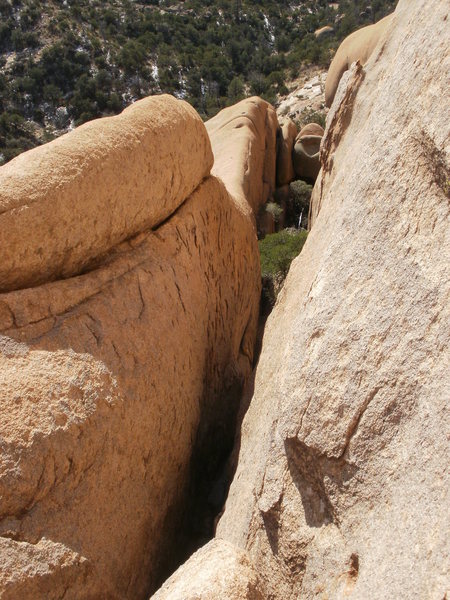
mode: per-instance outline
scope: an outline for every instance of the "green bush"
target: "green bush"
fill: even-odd
[[[301,251],[306,240],[308,233],[304,230],[286,229],[276,233],[267,235],[266,237],[258,242],[259,246],[261,262],[261,272],[263,277],[268,276],[286,276],[292,261]]]
[[[276,223],[278,222],[280,218],[283,213],[283,211],[282,207],[275,202],[268,202],[265,206],[265,211],[269,213],[273,218]]]
[[[300,119],[296,120],[296,124],[299,130],[300,130],[305,126],[311,123],[315,123],[319,125],[324,129],[326,125],[326,116],[325,112],[316,111],[310,110],[301,112]]]
[[[290,193],[292,200],[293,208],[297,217],[303,211],[309,209],[309,205],[313,187],[309,184],[301,180],[296,180],[290,183]]]
[[[292,260],[300,253],[307,238],[308,232],[304,230],[286,229],[280,232],[268,235],[263,239],[258,242],[260,253],[262,282],[261,309],[263,314],[268,314],[275,303],[279,291],[288,272]]]

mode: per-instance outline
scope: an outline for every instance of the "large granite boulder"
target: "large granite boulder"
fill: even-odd
[[[212,156],[206,129],[185,103],[169,99],[154,98],[143,101],[122,117],[90,123],[59,141],[26,154],[6,165],[9,201],[23,207],[34,231],[33,210],[54,253],[29,252],[27,234],[18,243],[0,218],[0,236],[5,242],[13,238],[19,255],[31,258],[17,279],[8,267],[7,287],[47,279],[42,285],[0,293],[0,596],[13,599],[145,598],[155,587],[174,552],[179,550],[179,528],[187,495],[193,451],[208,438],[215,444],[223,431],[231,431],[239,400],[239,388],[252,371],[261,282],[254,216],[245,198],[258,205],[257,189],[263,195],[264,173],[275,173],[275,153],[269,162],[261,147],[267,136],[268,104],[254,100],[263,115],[252,126],[237,130],[251,169],[238,180],[232,178],[233,196],[218,177],[208,176]],[[50,237],[54,226],[44,220],[44,206],[58,205],[59,160],[73,157],[70,140],[78,140],[75,149],[80,158],[71,181],[74,202],[89,197],[88,181],[92,183],[91,201],[96,205],[94,221],[84,223],[85,240],[77,241],[77,217],[91,210],[87,203],[63,214],[55,241]],[[40,151],[38,183],[48,180],[46,190],[36,189],[36,204],[21,204],[23,187],[18,186],[16,201],[11,181],[19,181],[24,167],[27,185],[32,190],[31,171],[27,171],[27,154],[32,164]],[[60,240],[72,240],[77,258],[72,261],[58,244]],[[115,138],[109,157],[107,145],[97,152],[95,144]],[[96,255],[86,272],[83,258]],[[115,195],[110,176],[124,193]],[[62,198],[70,199],[69,187],[62,186]],[[216,150],[216,169],[220,169],[221,153]],[[128,120],[134,110],[138,113],[133,126]],[[74,270],[70,278],[53,280]],[[127,239],[118,244],[125,231]]]
[[[301,179],[315,182],[320,170],[320,145],[324,131],[320,124],[312,123],[303,127],[296,138],[293,150],[293,165],[296,176]]]
[[[392,20],[390,35],[365,77],[361,66],[352,74],[328,123],[323,144],[323,168],[316,185],[320,207],[304,249],[292,265],[285,284],[267,324],[250,406],[242,425],[237,469],[216,536],[247,552],[258,575],[264,599],[318,599],[447,598],[450,590],[449,493],[449,321],[450,293],[449,218],[450,106],[443,101],[450,86],[448,63],[448,1],[436,0],[430,12],[428,0],[400,0]]]
[[[388,15],[377,23],[365,27],[349,35],[340,45],[333,59],[328,72],[325,85],[325,103],[327,107],[331,106],[340,80],[344,72],[349,69],[352,63],[358,61],[363,65],[366,64],[380,40],[385,34],[389,28],[392,19],[392,15]]]
[[[276,137],[278,126],[278,119],[274,108],[265,101],[257,97],[251,97],[219,112],[216,116],[205,123],[210,138],[215,160],[212,173],[223,181],[233,197],[247,214],[257,214],[260,207],[270,198],[276,187]]]
[[[184,500],[191,456],[201,418],[224,428],[236,409],[226,391],[242,383],[251,371],[260,292],[257,244],[252,222],[238,210],[221,182],[209,177],[164,225],[123,244],[103,265],[87,274],[0,296],[0,378],[1,402],[0,535],[14,540],[16,554],[43,539],[53,542],[42,559],[64,547],[75,556],[67,597],[82,598],[83,584],[110,597],[141,597],[153,587],[176,535]],[[58,589],[62,569],[54,568],[54,587]],[[37,588],[20,598],[39,598]]]
[[[22,154],[0,169],[0,291],[29,287],[52,279],[71,276],[91,267],[93,261],[122,241],[142,231],[156,226],[167,218],[195,189],[200,181],[209,174],[213,159],[208,137],[200,117],[188,103],[164,95],[142,100],[125,109],[121,115],[95,120],[47,144]],[[190,143],[181,143],[181,138],[187,139]]]
[[[317,136],[322,137],[324,133],[324,130],[322,126],[317,123],[311,122],[313,123],[309,123],[302,127],[297,137],[300,138],[307,136]]]

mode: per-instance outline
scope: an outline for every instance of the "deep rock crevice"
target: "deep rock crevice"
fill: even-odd
[[[291,268],[280,298],[268,321],[249,406],[241,428],[237,469],[214,539],[192,556],[155,595],[155,600],[222,597],[251,600],[337,598],[447,597],[450,578],[442,565],[448,563],[448,440],[442,432],[448,429],[447,401],[449,384],[448,361],[446,356],[449,287],[447,174],[450,109],[443,99],[449,86],[448,57],[448,2],[438,0],[430,13],[426,0],[400,0],[395,14],[379,25],[358,33],[338,51],[329,84],[337,89],[344,64],[349,68],[349,42],[360,60],[341,80],[331,111],[323,148],[325,166],[314,189],[311,210],[311,231],[303,252]]]

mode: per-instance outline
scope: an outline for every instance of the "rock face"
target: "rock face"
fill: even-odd
[[[292,156],[295,139],[298,132],[297,127],[293,121],[287,118],[281,125],[279,132],[277,154],[277,168],[276,173],[277,185],[281,187],[288,184],[294,179],[295,175]]]
[[[392,15],[388,15],[377,23],[363,28],[353,33],[346,38],[339,47],[329,69],[325,85],[325,100],[326,106],[330,107],[333,101],[338,85],[343,73],[348,70],[353,62],[360,61],[362,65],[366,64],[380,40],[391,23]]]
[[[0,573],[0,587],[2,600],[16,600],[20,598],[38,598],[56,600],[64,597],[76,581],[76,587],[79,591],[79,598],[112,598],[106,590],[98,596],[98,590],[91,586],[90,576],[92,568],[88,561],[62,544],[56,544],[44,538],[36,543],[19,542],[0,536],[0,551],[2,562]]]
[[[141,162],[143,151],[132,135],[128,153],[121,145],[122,173],[140,163],[142,182],[137,169],[131,180],[122,184],[129,189],[138,184],[152,193],[147,172],[155,172],[155,190],[196,189],[180,201],[179,194],[164,198],[173,208],[145,206],[144,231],[113,247],[88,273],[0,294],[0,453],[0,595],[4,598],[144,598],[153,589],[176,538],[189,475],[189,465],[202,417],[202,436],[228,426],[238,398],[231,396],[251,372],[260,296],[259,256],[252,214],[242,209],[246,191],[233,184],[240,204],[216,177],[203,178],[209,171],[211,151],[204,127],[183,103],[167,100],[176,120],[170,122],[159,97],[139,103],[139,139],[145,139],[145,148],[174,157],[169,166],[153,164],[153,155]],[[177,128],[177,115],[187,115],[186,130],[192,133],[188,144],[177,143],[188,148],[187,163],[196,163],[183,181],[186,165],[170,143],[160,148],[144,130],[148,127],[160,141],[159,111],[166,138]],[[54,144],[42,150],[41,171],[51,180],[59,146]],[[263,173],[275,167],[275,154],[272,167],[259,158],[248,178],[263,191]],[[266,122],[262,118],[246,136],[250,163],[253,139],[265,140]],[[94,168],[98,181],[106,180],[111,164],[107,154]],[[12,182],[20,177],[14,170],[26,164],[26,155],[5,167]],[[100,223],[86,228],[87,247],[92,248]],[[98,132],[98,121],[84,126],[82,133],[90,140],[89,127]],[[109,212],[97,216],[106,220],[111,232],[115,222]],[[125,139],[130,131],[126,118],[123,122]],[[60,271],[42,269],[50,278]],[[86,150],[87,165],[92,147],[88,142]],[[257,203],[256,191],[252,190],[252,202]],[[69,227],[70,218],[59,226]],[[9,235],[1,229],[2,241]],[[159,215],[149,222],[148,214]]]
[[[200,181],[209,174],[213,159],[207,135],[200,118],[191,106],[168,95],[138,101],[118,116],[93,121],[47,144],[19,156],[0,170],[0,291],[6,291],[76,274],[88,267],[93,260],[124,240],[146,229],[156,226],[169,216],[194,190]],[[182,136],[190,143],[180,143]]]
[[[335,29],[331,26],[325,26],[315,30],[314,35],[317,39],[321,39],[328,36],[333,34]]]
[[[245,552],[236,548],[231,544],[223,540],[215,539],[194,554],[164,585],[156,594],[152,596],[152,600],[197,600],[201,598],[205,600],[233,599],[246,600],[263,600],[258,576]]]
[[[293,164],[296,176],[301,179],[315,181],[320,169],[320,145],[324,131],[322,127],[315,123],[311,123],[302,128],[295,141],[293,152]]]
[[[443,101],[449,88],[448,41],[449,6],[447,0],[436,0],[430,13],[427,0],[400,0],[383,47],[365,72],[360,66],[348,82],[354,88],[341,95],[348,99],[330,117],[324,141],[323,171],[317,182],[321,206],[303,252],[293,263],[287,280],[267,324],[250,407],[243,422],[237,470],[216,536],[247,552],[260,577],[264,599],[332,599],[446,598],[449,592],[449,420],[448,416],[450,271],[449,241],[449,105]]]
[[[247,214],[257,213],[259,208],[267,201],[275,189],[276,179],[276,137],[278,125],[277,115],[273,107],[260,98],[251,97],[223,110],[205,124],[210,137],[215,160],[212,174],[220,178],[225,184],[228,190]]]

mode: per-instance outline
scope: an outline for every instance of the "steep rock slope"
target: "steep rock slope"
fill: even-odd
[[[343,73],[350,68],[351,64],[359,60],[363,66],[367,62],[391,22],[392,16],[388,15],[377,23],[368,26],[354,32],[343,41],[335,55],[329,69],[326,80],[325,87],[325,100],[326,106],[330,107],[332,103],[341,78]]]
[[[215,176],[199,181],[211,164],[207,146],[202,164],[197,166],[196,190],[157,228],[145,230],[100,256],[89,272],[0,295],[0,395],[2,419],[0,426],[0,592],[3,598],[141,598],[153,589],[176,536],[190,472],[190,460],[200,425],[207,429],[206,417],[216,419],[209,426],[226,427],[237,404],[231,395],[251,372],[260,293],[259,257],[253,220]],[[136,153],[141,157],[142,179],[154,172],[153,155],[143,158],[133,136],[129,139],[126,114],[122,122],[124,137],[124,179],[128,162],[133,167]],[[166,149],[173,149],[175,166],[185,160],[185,148],[172,142],[183,137],[175,121],[168,129]],[[250,162],[254,183],[263,189],[263,164]],[[169,178],[160,185],[168,189],[178,175],[162,163],[159,172]],[[204,147],[204,129],[185,142],[191,148]],[[116,213],[102,214],[114,231]],[[40,165],[51,176],[55,159]],[[86,227],[86,239],[95,232],[95,223]],[[159,105],[160,99],[150,99],[146,110]],[[249,138],[248,153],[260,152]],[[266,139],[265,131],[256,131],[257,139]],[[61,226],[69,228],[71,212]],[[95,122],[91,126],[95,138],[99,127]],[[99,181],[106,175],[98,164]],[[147,213],[154,209],[142,202]]]
[[[444,100],[449,86],[449,14],[446,0],[435,1],[431,13],[426,0],[401,0],[384,39],[364,69],[359,65],[343,80],[330,115],[322,152],[323,169],[315,188],[315,222],[303,252],[292,264],[286,283],[267,324],[250,407],[243,422],[238,466],[216,535],[244,552],[259,575],[259,594],[268,599],[327,598],[331,599],[446,598],[449,592],[448,442],[449,336],[449,110]],[[198,575],[206,578],[210,563],[205,563]],[[183,598],[209,597],[185,592]]]
[[[321,208],[301,257],[294,262],[282,294],[268,324],[256,378],[254,397],[244,422],[239,465],[217,535],[248,549],[254,564],[266,575],[266,597],[338,598],[345,593],[354,598],[419,597],[442,599],[449,587],[448,502],[448,392],[449,244],[448,162],[450,114],[444,99],[448,86],[448,3],[437,1],[431,15],[424,0],[400,1],[384,45],[368,64],[365,76],[349,79],[349,84],[359,86],[345,94],[339,117],[330,122],[325,141],[322,179],[316,183]]]

